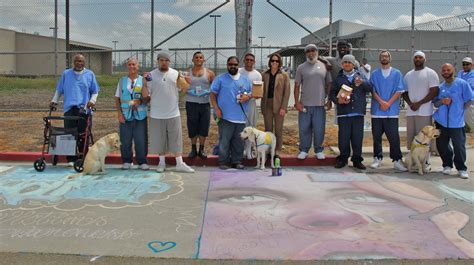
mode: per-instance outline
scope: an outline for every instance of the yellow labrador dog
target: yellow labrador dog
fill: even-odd
[[[412,142],[410,148],[410,152],[407,156],[405,160],[409,172],[416,168],[418,169],[418,174],[421,175],[428,172],[426,168],[426,165],[428,161],[430,150],[430,141],[440,136],[440,131],[432,126],[425,126],[415,137]]]
[[[257,152],[257,164],[255,168],[265,169],[266,156],[269,152],[271,155],[271,167],[274,168],[274,160],[276,144],[276,138],[274,134],[270,132],[264,132],[257,129],[253,127],[249,126],[244,129],[240,134],[241,139],[245,141],[246,140],[250,141],[255,148]]]
[[[71,179],[75,177],[88,174],[91,175],[104,174],[106,173],[105,166],[105,159],[108,153],[112,151],[118,150],[120,147],[120,138],[118,133],[111,133],[101,138],[90,147],[85,158],[83,167],[84,167],[83,173],[73,175],[68,178]]]

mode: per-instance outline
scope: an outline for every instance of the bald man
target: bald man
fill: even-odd
[[[81,112],[81,109],[93,107],[96,102],[99,90],[100,89],[94,73],[90,70],[85,68],[85,57],[81,54],[76,54],[74,57],[74,65],[73,69],[66,69],[62,74],[60,79],[57,84],[56,91],[50,103],[50,107],[54,107],[57,106],[60,96],[64,94],[64,116],[81,116],[85,119],[75,120],[64,120],[64,128],[77,128],[78,133],[84,133],[87,125],[88,114]],[[77,157],[75,156],[67,156],[68,165],[72,167]],[[83,140],[78,143],[79,150],[83,150]]]
[[[465,108],[469,107],[472,96],[472,92],[469,84],[460,78],[454,78],[454,67],[450,64],[444,64],[441,70],[441,74],[444,80],[439,87],[439,94],[433,99],[434,105],[438,108],[433,115],[435,122],[436,128],[440,130],[441,134],[436,140],[438,150],[443,163],[443,174],[452,175],[453,163],[458,171],[459,177],[465,179],[469,178],[466,165],[466,153],[465,144],[466,140],[464,128],[464,116]],[[450,140],[452,141],[453,148],[449,144]],[[454,147],[454,159],[453,156],[453,149]]]

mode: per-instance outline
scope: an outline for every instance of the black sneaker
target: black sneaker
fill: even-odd
[[[233,163],[232,168],[239,169],[244,169],[245,167],[243,164],[239,163],[235,164],[234,165]]]
[[[337,161],[335,167],[336,168],[342,168],[346,166],[347,164],[347,162],[339,161]]]
[[[353,167],[363,170],[367,169],[366,168],[366,166],[360,162],[353,162]]]
[[[188,154],[188,158],[192,159],[196,157],[198,154],[196,148],[192,148],[191,152]]]

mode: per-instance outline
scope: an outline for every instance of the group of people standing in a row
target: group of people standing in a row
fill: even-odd
[[[336,57],[321,57],[315,44],[307,45],[304,49],[307,61],[297,67],[294,90],[295,107],[298,111],[298,121],[300,142],[298,159],[305,159],[313,144],[317,159],[325,159],[323,147],[327,111],[335,105],[337,120],[339,126],[338,143],[340,154],[337,158],[336,169],[347,165],[350,155],[354,167],[363,169],[362,146],[367,94],[372,93],[371,108],[372,130],[374,145],[374,161],[370,167],[377,168],[382,164],[382,134],[386,134],[390,144],[390,157],[394,162],[395,170],[407,171],[402,161],[399,132],[400,96],[407,102],[407,143],[408,147],[417,133],[426,125],[432,125],[432,115],[437,128],[441,130],[441,135],[437,140],[437,147],[443,162],[443,173],[450,174],[454,163],[461,177],[467,178],[464,121],[465,113],[472,120],[471,106],[474,77],[471,58],[463,58],[463,69],[455,78],[454,67],[450,64],[443,65],[441,72],[444,81],[440,85],[436,72],[425,66],[426,55],[420,50],[413,55],[414,69],[403,76],[399,70],[391,66],[391,53],[383,50],[379,55],[380,67],[372,72],[365,59],[362,65],[350,54],[350,45],[344,41],[338,41]],[[284,118],[287,112],[290,95],[290,76],[282,70],[282,57],[276,53],[269,56],[268,69],[261,73],[254,69],[255,57],[251,52],[245,55],[244,68],[239,68],[239,58],[232,56],[227,59],[227,72],[218,76],[204,66],[205,58],[202,52],[195,52],[192,59],[193,65],[185,76],[169,67],[171,54],[167,51],[160,51],[157,55],[158,68],[141,76],[139,72],[138,62],[134,57],[127,60],[128,75],[121,78],[118,83],[115,98],[118,120],[120,124],[122,169],[131,169],[133,156],[132,147],[134,143],[137,163],[141,169],[147,170],[148,137],[151,141],[150,150],[161,157],[157,170],[162,173],[166,168],[164,156],[170,152],[176,159],[176,170],[184,172],[195,172],[182,160],[182,130],[179,106],[179,92],[185,93],[188,136],[191,140],[190,158],[198,157],[207,158],[205,146],[209,131],[212,105],[219,130],[218,155],[221,170],[230,167],[242,169],[242,157],[252,158],[251,145],[245,147],[239,133],[247,126],[256,126],[257,118],[256,98],[252,94],[252,82],[263,81],[263,94],[261,106],[266,131],[274,132],[277,140],[276,147],[277,154],[281,151]],[[74,58],[74,68],[66,70],[58,83],[56,93],[51,104],[56,105],[60,95],[64,94],[64,115],[77,116],[80,106],[93,106],[97,98],[99,87],[93,73],[84,67],[84,57],[77,54]],[[80,124],[64,124],[68,126],[86,127]],[[433,105],[438,108],[433,115]],[[148,136],[148,114],[150,123]],[[450,142],[454,148],[454,159]],[[150,114],[146,112],[150,104]]]

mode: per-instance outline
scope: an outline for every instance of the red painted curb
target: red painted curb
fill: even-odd
[[[319,160],[313,157],[302,160],[297,159],[296,156],[284,155],[280,156],[282,166],[333,166],[336,162],[336,156],[329,156],[323,160]],[[33,162],[41,157],[41,152],[0,152],[0,161],[29,162]],[[218,156],[209,155],[207,159],[202,159],[198,158],[190,159],[187,157],[183,157],[183,159],[188,165],[197,166],[218,166]],[[119,154],[112,154],[106,157],[106,163],[111,164],[121,164],[122,162]],[[148,163],[151,165],[157,165],[159,161],[157,155],[148,155]],[[246,166],[256,166],[256,159],[248,160],[244,158],[243,164]],[[166,163],[170,165],[175,165],[177,161],[172,157],[166,157]],[[47,154],[45,155],[46,163],[51,163],[51,159],[52,155]],[[66,163],[66,156],[59,156],[59,163]],[[269,162],[267,164],[269,167]]]

